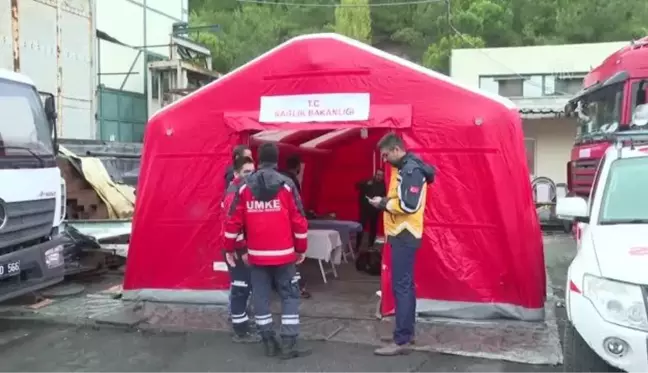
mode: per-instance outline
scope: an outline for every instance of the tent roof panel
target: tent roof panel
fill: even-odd
[[[336,137],[341,136],[348,133],[352,131],[356,131],[358,128],[345,128],[343,129],[335,130],[313,139],[309,141],[302,144],[301,147],[308,148],[316,148],[320,144]]]
[[[285,138],[295,133],[299,132],[299,130],[266,130],[255,134],[252,136],[255,140],[262,141],[280,141]]]
[[[243,72],[248,68],[275,53],[294,44],[307,40],[320,39],[325,39],[334,40],[354,47],[409,69],[428,76],[432,78],[471,92],[495,102],[499,103],[509,109],[516,108],[515,104],[507,98],[456,82],[447,76],[419,65],[397,56],[388,53],[358,41],[342,35],[331,33],[321,33],[317,34],[302,35],[291,39],[273,48],[226,74],[217,80],[195,91],[164,107],[155,113],[151,118],[151,120],[166,111],[177,105],[181,102],[201,93],[205,90],[209,90],[229,79]]]

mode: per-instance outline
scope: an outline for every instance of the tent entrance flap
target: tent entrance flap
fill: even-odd
[[[232,111],[223,113],[224,121],[231,129],[238,132],[249,131],[278,130],[333,130],[347,128],[382,128],[401,129],[411,127],[412,118],[411,114],[412,112],[411,105],[405,104],[397,105],[371,105],[369,117],[367,120],[357,121],[331,121],[285,122],[265,123],[260,121],[260,111]]]

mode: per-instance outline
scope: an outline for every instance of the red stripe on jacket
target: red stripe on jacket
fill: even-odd
[[[222,206],[221,221],[220,242],[222,247],[226,246],[225,231],[228,214],[232,207],[233,202],[234,203],[239,189],[242,184],[242,180],[239,178],[235,178],[229,185],[226,190],[222,201],[221,208]],[[234,250],[244,249],[246,246],[245,236],[242,230],[235,238],[234,246]]]

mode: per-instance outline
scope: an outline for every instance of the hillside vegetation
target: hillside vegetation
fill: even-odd
[[[403,4],[409,0],[261,0],[262,4],[229,0],[190,0],[190,22],[193,26],[206,25],[219,25],[219,32],[202,32],[194,37],[212,49],[215,70],[227,72],[295,35],[318,32],[338,32],[372,44],[377,47],[406,57],[414,61],[443,72],[447,72],[450,49],[459,48],[490,47],[616,41],[637,38],[648,34],[648,2],[644,0],[451,0],[450,5],[446,0],[424,3],[409,5],[383,6],[387,3]],[[296,3],[323,6],[303,6],[287,5]]]

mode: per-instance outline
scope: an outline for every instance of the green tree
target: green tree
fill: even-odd
[[[541,1],[533,0],[515,0],[510,2],[512,14],[512,31],[519,36],[519,45],[556,44],[563,43],[563,38],[556,34],[556,27],[557,11],[562,5],[560,0],[545,0]]]
[[[330,5],[327,7],[308,7],[286,6],[282,8],[282,13],[285,15],[283,28],[284,26],[286,33],[285,37],[288,38],[303,34],[326,32],[333,32],[335,20],[334,11],[337,0],[319,0],[318,3],[324,5]]]
[[[267,6],[249,5],[244,5],[231,12],[225,12],[217,10],[196,12],[192,12],[190,20],[193,25],[220,25],[220,31],[215,33],[202,33],[196,37],[197,41],[209,47],[212,52],[213,68],[220,72],[227,72],[239,66],[274,47],[282,40],[285,33],[285,14],[279,9]]]
[[[556,31],[567,43],[583,43],[628,40],[645,36],[645,28],[648,21],[648,5],[645,0],[629,0],[617,1],[591,0],[585,1],[581,0],[572,2],[565,1],[563,5],[556,13]]]
[[[376,44],[387,43],[392,42],[394,34],[398,32],[403,33],[402,30],[407,29],[412,30],[412,18],[417,9],[416,5],[400,5],[396,6],[375,6],[371,7],[372,42]],[[395,3],[402,4],[403,0],[372,0],[369,4],[391,4]]]
[[[478,20],[478,30],[469,33],[472,35],[479,35],[489,47],[500,47],[520,44],[520,37],[512,31],[513,21],[513,14],[509,5],[499,0],[484,0],[471,3],[466,12]]]
[[[335,10],[335,32],[342,34],[363,42],[370,44],[372,39],[371,26],[371,13],[368,0],[341,0],[339,5]]]
[[[292,37],[306,33],[327,32],[333,31],[334,15],[334,5],[337,0],[318,0],[322,4],[332,5],[328,7],[304,7],[288,6],[277,4],[244,4],[236,0],[190,0],[190,24],[194,26],[219,25],[219,31],[214,33],[203,32],[193,36],[197,41],[209,47],[212,52],[214,69],[220,72],[227,72],[254,58]]]
[[[425,52],[422,59],[423,65],[427,67],[438,71],[447,74],[449,73],[451,53],[453,49],[472,48],[481,48],[485,46],[484,40],[479,37],[476,37],[468,35],[451,35],[442,37],[438,42],[430,45]]]
[[[224,73],[255,57],[289,38],[306,33],[335,31],[395,53],[403,54],[416,61],[444,72],[448,71],[449,57],[453,48],[494,47],[573,43],[587,43],[626,40],[646,35],[648,31],[648,7],[645,0],[450,0],[450,6],[444,1],[421,4],[402,5],[403,0],[302,0],[324,6],[306,7],[283,5],[281,0],[266,0],[267,4],[246,4],[236,0],[189,0],[191,25],[220,25],[220,33],[201,33],[197,38],[212,49],[215,68]],[[395,3],[393,6],[369,6],[379,4]],[[334,6],[338,4],[354,6]]]

